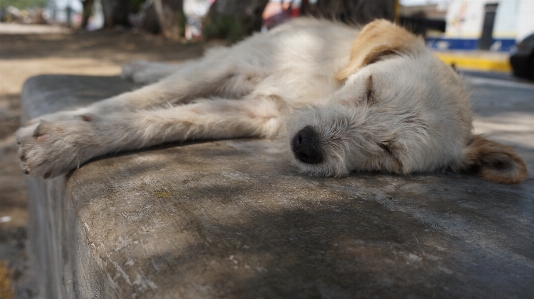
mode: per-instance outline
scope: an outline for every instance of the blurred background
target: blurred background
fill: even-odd
[[[135,59],[169,62],[177,62],[198,57],[210,46],[234,43],[256,32],[265,32],[286,21],[301,16],[315,16],[361,26],[377,18],[389,19],[424,37],[426,44],[442,60],[464,74],[488,80],[512,81],[530,85],[534,77],[534,1],[530,0],[273,0],[25,0],[0,0],[0,298],[40,298],[32,284],[31,257],[25,252],[28,215],[24,176],[18,166],[17,149],[13,134],[20,125],[20,95],[24,81],[30,77],[39,74],[118,75],[121,65]]]

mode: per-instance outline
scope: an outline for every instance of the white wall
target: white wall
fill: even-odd
[[[534,0],[452,0],[449,6],[446,19],[447,23],[445,36],[449,38],[480,38],[484,19],[484,8],[485,4],[494,3],[499,3],[497,10],[493,34],[494,38],[515,38],[518,42],[534,32]]]
[[[496,16],[494,27],[493,36],[495,38],[515,38],[517,33],[517,17],[518,13],[519,5],[522,0],[500,0],[497,11]]]
[[[517,18],[517,31],[516,40],[519,41],[531,34],[534,33],[534,0],[519,0],[519,6]]]
[[[447,24],[445,36],[452,38],[479,38],[481,34],[481,30],[483,25],[484,11],[484,5],[487,3],[494,3],[497,1],[481,0],[453,0],[449,6],[446,18]]]

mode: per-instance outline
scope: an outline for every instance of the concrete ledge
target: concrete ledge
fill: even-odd
[[[30,179],[30,230],[31,247],[39,260],[40,288],[46,298],[426,298],[527,298],[534,292],[534,182],[531,177],[522,185],[508,186],[489,183],[472,176],[454,174],[399,176],[380,174],[357,174],[341,179],[305,177],[299,174],[282,159],[268,140],[230,140],[164,146],[97,159],[85,165],[68,176],[52,180]],[[64,76],[39,76],[29,80],[24,87],[23,105],[26,118],[106,97],[133,87],[115,78]],[[518,97],[517,101],[526,105],[517,113],[531,117],[534,109],[527,99]],[[492,109],[486,100],[475,108],[485,112]],[[533,156],[528,156],[529,170],[534,164]],[[523,152],[533,151],[525,142]],[[511,92],[504,87],[499,90],[505,94]]]

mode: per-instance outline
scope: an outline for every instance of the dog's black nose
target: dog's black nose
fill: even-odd
[[[307,126],[299,131],[294,137],[292,141],[292,149],[296,158],[304,163],[311,164],[317,164],[322,162],[323,158],[319,144],[319,140],[315,131],[311,126]]]

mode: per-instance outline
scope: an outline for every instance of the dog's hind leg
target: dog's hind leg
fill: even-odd
[[[97,156],[120,151],[137,149],[167,142],[200,139],[215,139],[245,137],[275,137],[283,123],[285,104],[274,96],[236,101],[221,99],[199,101],[186,105],[177,106],[167,109],[117,112],[109,115],[86,114],[74,120],[51,122],[44,121],[30,134],[22,134],[19,138],[20,145],[19,154],[23,170],[28,174],[44,176],[45,178],[59,175],[77,167],[86,161]]]
[[[150,62],[142,60],[135,60],[122,66],[121,77],[132,81],[136,83],[147,84],[154,83],[179,71],[183,71],[195,65],[197,61],[189,61],[177,64],[164,63],[158,62]]]
[[[119,95],[112,98],[97,102],[92,105],[71,111],[64,111],[39,117],[29,122],[29,124],[36,124],[39,120],[56,121],[80,118],[79,115],[88,114],[104,115],[123,111],[134,111],[151,108],[159,108],[178,103],[187,103],[194,99],[217,96],[233,98],[240,98],[250,93],[253,89],[260,75],[258,70],[250,69],[245,69],[229,61],[219,61],[215,62],[210,59],[204,59],[191,62],[179,71],[153,84],[148,85],[136,90]]]

